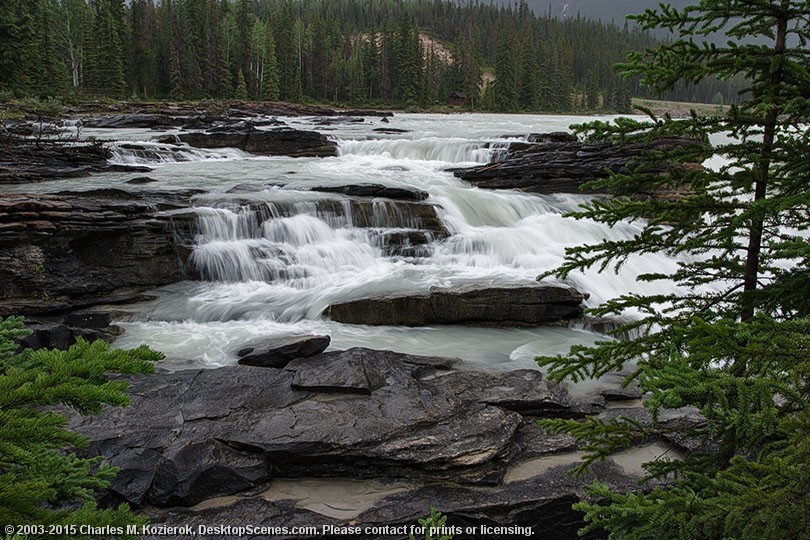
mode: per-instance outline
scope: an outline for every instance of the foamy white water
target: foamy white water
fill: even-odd
[[[495,329],[446,327],[394,328],[339,324],[325,319],[323,312],[330,304],[374,295],[426,293],[431,288],[473,283],[485,286],[527,283],[561,263],[566,247],[633,236],[639,226],[625,222],[611,229],[592,221],[577,221],[561,216],[585,200],[584,196],[564,194],[550,196],[476,189],[445,171],[449,168],[484,163],[497,158],[509,140],[521,140],[526,134],[566,130],[570,124],[594,119],[589,117],[512,115],[396,115],[385,125],[378,118],[320,127],[318,119],[296,118],[284,119],[296,128],[321,130],[339,143],[337,158],[265,158],[230,149],[212,151],[193,149],[181,144],[159,144],[151,140],[165,134],[138,130],[92,131],[92,136],[120,139],[113,149],[115,163],[152,166],[150,189],[201,188],[210,192],[195,199],[197,235],[191,262],[206,280],[181,283],[157,290],[158,300],[136,307],[115,346],[129,347],[144,343],[166,353],[168,369],[234,364],[236,350],[265,337],[320,333],[332,335],[332,349],[361,346],[419,354],[437,354],[460,357],[471,368],[501,370],[534,367],[533,355],[564,353],[570,345],[598,340],[597,334],[569,328]],[[637,274],[674,271],[675,262],[662,254],[651,254],[629,260],[620,273],[590,271],[572,275],[569,283],[590,295],[589,306],[627,292],[655,293],[673,287],[665,283],[637,283]],[[426,225],[407,205],[380,199],[372,201],[310,191],[313,186],[371,183],[425,191],[438,216],[449,236],[420,232]],[[137,174],[114,173],[15,188],[24,192],[119,186]],[[380,127],[402,130],[396,133],[378,132]]]

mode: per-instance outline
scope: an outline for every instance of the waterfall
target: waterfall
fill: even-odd
[[[235,150],[207,151],[140,141],[115,147],[115,161],[143,159],[162,164],[160,180],[210,191],[194,200],[196,216],[191,262],[204,281],[179,284],[159,290],[159,299],[145,308],[137,322],[129,323],[120,346],[154,343],[172,358],[211,365],[233,363],[233,352],[249,339],[312,332],[331,334],[333,347],[368,346],[418,354],[457,354],[481,369],[531,368],[533,355],[563,353],[571,344],[591,342],[599,337],[583,329],[555,328],[535,329],[385,328],[343,325],[322,317],[327,306],[369,296],[426,294],[430,289],[467,285],[484,287],[531,283],[540,274],[560,265],[566,248],[608,239],[628,239],[639,230],[639,224],[622,222],[611,228],[596,222],[563,217],[589,197],[574,194],[544,195],[473,188],[445,169],[497,160],[523,137],[497,135],[560,130],[561,118],[524,115],[398,115],[393,122],[410,133],[381,136],[366,126],[351,124],[338,134],[339,156],[328,158],[255,158]],[[590,270],[571,273],[567,283],[589,294],[590,307],[627,292],[663,294],[676,290],[672,282],[636,282],[638,274],[673,272],[678,261],[661,252],[630,258],[619,272]],[[347,196],[310,190],[313,186],[376,183],[391,187],[416,188],[430,194],[425,202]],[[228,194],[236,183],[248,187]]]
[[[458,138],[449,139],[428,137],[416,139],[384,139],[362,140],[342,140],[338,142],[338,151],[340,156],[358,155],[369,156],[380,156],[400,160],[429,161],[437,161],[451,163],[486,163],[492,160],[493,151],[497,151],[502,148],[493,149],[486,141],[472,141],[468,139]]]
[[[212,150],[195,148],[180,144],[175,145],[144,141],[140,141],[136,143],[117,143],[110,146],[111,153],[110,163],[122,165],[144,165],[167,164],[187,162],[219,161],[243,159],[251,155],[236,148],[228,148]]]

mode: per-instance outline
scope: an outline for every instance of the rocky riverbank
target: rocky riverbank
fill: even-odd
[[[574,398],[563,386],[545,380],[538,371],[526,370],[497,374],[456,371],[454,360],[363,349],[351,349],[296,358],[274,368],[238,366],[209,370],[193,370],[132,378],[133,405],[126,409],[108,409],[99,417],[73,417],[71,427],[91,438],[90,454],[100,454],[120,470],[108,494],[109,500],[130,502],[157,522],[172,526],[229,525],[363,527],[413,524],[439,502],[454,524],[532,527],[531,538],[574,539],[582,518],[569,507],[595,478],[624,491],[639,489],[640,461],[662,456],[676,457],[684,442],[662,437],[608,459],[583,478],[567,474],[583,457],[573,438],[546,433],[534,423],[539,418],[629,414],[646,423],[650,419],[635,400],[639,394],[610,385],[595,389],[586,397]],[[690,411],[671,411],[666,426],[699,421]],[[355,538],[405,538],[401,535],[358,534]],[[273,538],[315,538],[322,535],[280,535]]]

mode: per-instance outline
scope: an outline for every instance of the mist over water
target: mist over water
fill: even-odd
[[[528,134],[567,130],[570,124],[589,120],[593,117],[464,114],[460,115],[402,114],[381,125],[379,118],[322,126],[313,118],[283,119],[295,128],[320,130],[338,142],[337,158],[266,158],[228,149],[210,151],[157,143],[152,140],[167,133],[138,130],[85,130],[82,135],[115,139],[112,162],[153,166],[148,176],[156,180],[147,189],[199,188],[209,192],[193,199],[197,214],[195,246],[190,262],[205,281],[178,283],[158,290],[155,301],[132,307],[130,316],[120,323],[126,330],[114,346],[130,347],[145,343],[167,354],[167,369],[234,364],[236,350],[267,337],[318,333],[332,336],[331,350],[359,346],[411,353],[460,357],[469,369],[500,370],[536,367],[532,360],[535,355],[564,353],[574,343],[589,343],[605,337],[571,328],[506,329],[455,327],[403,328],[338,324],[323,317],[324,310],[333,303],[377,295],[426,293],[434,287],[474,284],[485,286],[533,283],[537,275],[560,264],[566,247],[631,236],[639,226],[625,222],[611,229],[594,222],[562,217],[587,198],[573,194],[545,195],[475,189],[446,170],[497,160],[509,140],[521,140]],[[672,285],[635,282],[639,273],[674,271],[675,262],[663,255],[651,254],[629,260],[620,273],[591,271],[571,275],[569,283],[589,295],[588,306],[627,292],[657,292]],[[364,183],[422,190],[430,195],[423,203],[401,203],[309,191],[313,187]],[[112,173],[31,186],[26,191],[123,187],[134,174]],[[410,205],[432,204],[447,234],[434,234]],[[395,128],[401,132],[381,133],[374,128]],[[423,241],[409,243],[419,230]]]

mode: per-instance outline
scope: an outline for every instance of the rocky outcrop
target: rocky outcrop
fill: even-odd
[[[288,128],[283,128],[268,130],[260,130],[250,126],[240,128],[234,129],[224,129],[216,131],[182,133],[176,136],[165,136],[158,140],[164,143],[172,143],[178,140],[195,147],[202,148],[236,148],[259,155],[301,157],[328,157],[337,155],[337,144],[318,132],[297,130]]]
[[[135,113],[133,114],[119,114],[106,116],[86,118],[82,120],[82,126],[92,128],[116,129],[127,128],[138,128],[165,129],[182,125],[187,121],[187,118],[182,116],[175,116],[163,113]]]
[[[676,453],[665,441],[655,441],[610,458],[582,478],[567,474],[583,457],[571,436],[547,434],[534,422],[537,417],[579,417],[601,411],[605,401],[600,395],[578,400],[571,397],[563,386],[544,380],[538,371],[526,370],[495,374],[454,371],[456,360],[361,349],[352,349],[293,360],[283,369],[238,366],[131,377],[132,405],[126,409],[107,409],[98,417],[72,417],[69,425],[90,438],[89,455],[104,455],[110,464],[120,468],[107,496],[107,502],[127,501],[143,510],[153,521],[177,527],[205,525],[317,526],[312,535],[273,534],[274,538],[314,538],[325,535],[326,527],[362,526],[352,538],[407,537],[366,531],[362,527],[412,525],[440,503],[441,509],[457,526],[531,526],[530,537],[574,539],[582,518],[569,508],[595,478],[625,491],[638,489],[640,459]],[[458,538],[499,538],[492,531]],[[236,537],[224,532],[219,538]]]
[[[237,353],[239,365],[280,368],[285,366],[292,360],[296,358],[309,357],[322,352],[329,346],[331,340],[329,336],[319,335],[311,336],[293,336],[273,339],[241,349]]]
[[[578,317],[582,314],[581,302],[587,297],[571,287],[544,284],[519,287],[437,289],[423,295],[366,298],[333,305],[327,309],[327,315],[335,321],[353,324],[420,326],[432,324],[458,324],[492,326],[534,326],[555,323]]]
[[[19,184],[65,178],[83,177],[95,172],[114,171],[149,171],[149,167],[126,166],[107,163],[112,154],[104,144],[73,144],[69,141],[42,139],[30,139],[9,135],[3,136],[0,132],[0,184]]]
[[[608,177],[608,171],[618,172],[626,171],[642,154],[660,150],[670,150],[681,146],[698,143],[692,139],[676,138],[661,138],[650,144],[637,142],[619,145],[607,143],[584,143],[551,134],[544,139],[542,135],[536,135],[526,143],[514,143],[503,160],[480,167],[453,170],[454,174],[478,187],[493,189],[517,189],[528,192],[547,194],[556,193],[580,193],[582,185],[589,181]],[[646,172],[666,172],[672,165],[661,165],[659,169],[645,168]],[[654,195],[634,192],[634,196]]]
[[[192,247],[175,237],[174,217],[162,215],[158,211],[186,206],[193,192],[137,193],[116,189],[106,189],[89,192],[48,195],[0,194],[0,315],[20,314],[24,315],[57,314],[89,306],[136,298],[146,289],[178,281],[184,278],[184,262]]]
[[[577,416],[599,404],[576,403],[561,386],[544,380],[538,371],[522,371],[488,375],[451,371],[437,378],[433,375],[451,368],[455,361],[358,348],[296,359],[282,369],[239,366],[136,377],[132,380],[132,405],[125,410],[111,408],[99,417],[74,417],[70,426],[92,439],[90,453],[100,453],[121,470],[110,486],[113,494],[134,504],[191,506],[209,498],[238,493],[275,477],[391,476],[487,484],[500,482],[515,451],[511,444],[523,421],[520,412],[543,411],[550,415]],[[570,448],[570,440],[555,436],[546,441],[546,452]]]

